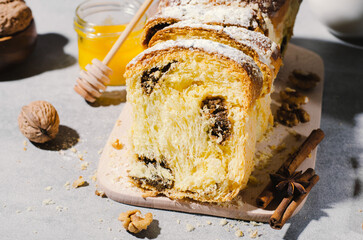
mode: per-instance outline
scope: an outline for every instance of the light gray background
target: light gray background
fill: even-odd
[[[363,93],[363,50],[335,38],[322,26],[312,14],[307,2],[303,2],[296,23],[293,43],[315,51],[324,58],[326,74],[321,128],[326,132],[326,138],[319,148],[316,168],[321,179],[310,195],[303,209],[280,231],[273,230],[266,224],[256,227],[240,221],[228,220],[235,228],[228,231],[228,226],[223,227],[219,225],[221,218],[150,209],[140,209],[144,212],[151,211],[156,219],[150,227],[148,231],[134,236],[125,232],[117,218],[119,213],[134,208],[94,195],[95,185],[89,178],[96,170],[99,157],[98,151],[102,149],[111,130],[123,106],[119,99],[124,99],[124,91],[115,91],[108,96],[112,99],[102,101],[102,106],[91,106],[81,99],[72,89],[78,74],[76,34],[73,29],[73,17],[75,8],[82,1],[58,0],[27,0],[33,12],[39,35],[37,47],[28,61],[20,67],[4,73],[0,73],[0,239],[181,239],[239,239],[233,234],[237,228],[246,233],[242,239],[250,239],[248,230],[258,230],[259,239],[363,239],[363,211],[362,183],[363,179]],[[37,147],[28,142],[27,150],[23,151],[25,139],[18,130],[17,117],[22,106],[36,100],[47,100],[55,106],[60,116],[62,133],[56,140],[58,144],[73,145],[78,151],[77,155],[68,148],[62,155],[50,146]],[[67,181],[72,182],[82,174],[91,185],[82,188],[66,190],[64,185]],[[87,170],[81,170],[81,162],[77,156],[80,152],[90,164]],[[193,232],[186,232],[186,223],[197,227]],[[42,205],[44,199],[50,199],[56,204],[50,205]],[[48,186],[53,186],[51,191],[44,190]],[[211,221],[213,225],[207,225],[205,221]],[[63,211],[59,211],[60,207],[64,207]],[[76,143],[78,136],[81,140]]]

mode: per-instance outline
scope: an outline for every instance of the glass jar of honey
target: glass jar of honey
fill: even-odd
[[[141,5],[140,1],[134,0],[112,0],[108,1],[96,0],[89,0],[77,6],[74,22],[74,28],[78,35],[78,52],[79,56],[78,60],[81,68],[84,69],[86,65],[91,63],[92,59],[96,58],[102,61],[127,25],[131,20]],[[142,28],[146,20],[145,15],[139,22],[127,39],[108,65],[114,71],[110,77],[111,82],[107,85],[117,86],[118,85],[125,85],[125,80],[123,76],[127,63],[143,50],[141,43]]]

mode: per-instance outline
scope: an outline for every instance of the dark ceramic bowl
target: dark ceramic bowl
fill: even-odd
[[[0,71],[4,71],[10,66],[22,63],[33,51],[36,43],[37,35],[36,28],[34,20],[32,20],[28,27],[22,31],[9,36],[0,37]]]

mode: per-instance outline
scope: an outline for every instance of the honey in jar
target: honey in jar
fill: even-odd
[[[137,1],[133,0],[119,0],[103,2],[104,1],[87,1],[78,6],[74,22],[74,27],[78,37],[78,59],[80,67],[84,70],[86,65],[91,63],[92,59],[96,58],[102,61],[118,38],[125,29],[128,23],[137,11],[141,4]],[[114,72],[109,76],[111,81],[108,85],[116,86],[119,85],[125,85],[125,80],[123,76],[127,64],[131,60],[143,50],[141,43],[142,26],[147,18],[143,17],[113,58],[108,65]]]

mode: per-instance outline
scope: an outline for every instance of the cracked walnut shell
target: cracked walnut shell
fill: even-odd
[[[143,230],[146,230],[153,220],[153,217],[151,213],[146,213],[144,217],[143,218],[140,211],[136,209],[137,210],[131,210],[120,214],[118,220],[122,221],[123,223],[123,227],[127,230],[132,233],[138,233]]]
[[[35,101],[26,106],[23,106],[20,114],[18,118],[18,122],[19,128],[23,135],[33,142],[40,143],[46,142],[55,138],[58,132],[59,128],[59,118],[58,114],[56,110],[49,102],[43,101]]]

